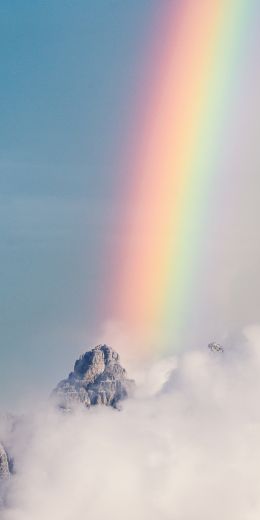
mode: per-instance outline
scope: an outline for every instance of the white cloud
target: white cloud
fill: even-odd
[[[18,472],[11,482],[8,499],[9,505],[2,515],[3,520],[79,520],[86,518],[93,520],[113,519],[164,520],[258,520],[260,513],[260,495],[259,491],[260,473],[260,408],[258,400],[260,388],[260,327],[252,327],[247,330],[244,344],[238,349],[226,350],[223,355],[204,351],[192,351],[147,367],[147,375],[139,374],[140,387],[135,398],[125,402],[121,412],[101,407],[69,415],[61,415],[51,409],[42,410],[26,420],[13,436],[12,443]],[[165,380],[170,369],[172,373],[166,385]]]

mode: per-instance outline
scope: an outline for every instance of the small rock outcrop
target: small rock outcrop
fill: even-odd
[[[224,348],[219,344],[215,342],[212,342],[208,344],[208,348],[213,352],[222,352],[222,353],[224,352]]]
[[[75,362],[74,371],[69,374],[68,378],[60,382],[52,394],[57,402],[59,407],[69,412],[76,404],[82,404],[86,407],[97,405],[102,405],[111,406],[117,408],[120,401],[128,397],[133,391],[135,385],[133,381],[128,379],[125,369],[121,366],[119,355],[110,347],[106,345],[99,345],[94,348],[83,355]]]
[[[0,479],[5,480],[9,478],[11,474],[11,470],[10,463],[7,453],[3,445],[0,442]]]

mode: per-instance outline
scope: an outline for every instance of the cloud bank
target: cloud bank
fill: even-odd
[[[237,348],[227,348],[223,355],[205,351],[191,351],[146,367],[144,374],[139,373],[139,386],[135,397],[125,402],[121,412],[101,406],[67,415],[58,413],[51,408],[42,409],[23,419],[8,437],[8,445],[16,462],[16,474],[11,480],[6,498],[6,506],[0,517],[4,520],[79,520],[86,518],[93,520],[133,520],[258,520],[260,513],[260,410],[258,399],[260,388],[260,327],[251,327],[246,331],[244,339]]]

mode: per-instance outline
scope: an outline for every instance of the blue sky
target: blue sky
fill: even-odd
[[[1,102],[0,135],[0,257],[1,292],[0,297],[1,346],[0,381],[0,403],[13,404],[23,396],[29,396],[36,383],[44,394],[67,370],[68,366],[92,335],[99,323],[98,302],[103,290],[104,260],[110,237],[117,199],[115,193],[118,176],[125,175],[119,168],[121,150],[128,128],[129,109],[141,82],[142,43],[152,23],[156,3],[151,0],[46,0],[2,0],[0,6]]]
[[[41,397],[47,396],[54,385],[67,374],[78,354],[90,347],[99,335],[103,321],[102,300],[107,288],[106,282],[115,240],[116,222],[125,202],[118,196],[130,169],[131,155],[124,153],[124,146],[138,129],[135,125],[138,93],[144,93],[147,48],[156,27],[155,21],[162,4],[156,0],[1,0],[0,5],[0,43],[1,65],[0,100],[1,107],[0,130],[0,325],[1,329],[0,408],[15,408],[38,392]],[[209,204],[210,237],[201,254],[206,260],[207,269],[201,273],[201,289],[193,318],[198,325],[187,330],[191,346],[204,345],[209,340],[225,340],[231,334],[239,334],[248,325],[260,323],[260,306],[259,177],[260,149],[258,144],[260,114],[259,91],[259,35],[253,26],[259,17],[259,8],[255,14],[246,48],[241,77],[234,96],[233,114],[227,122],[228,132],[227,152]]]

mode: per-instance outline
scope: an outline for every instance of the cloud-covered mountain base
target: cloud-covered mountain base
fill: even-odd
[[[226,349],[224,354],[207,351],[193,351],[154,365],[143,376],[143,382],[135,398],[124,401],[122,412],[101,406],[68,414],[57,412],[50,408],[37,412],[29,419],[24,419],[9,438],[9,446],[16,463],[16,475],[11,478],[6,498],[6,506],[0,517],[4,520],[111,520],[260,520],[260,330],[255,328],[247,331],[246,341],[236,349]],[[169,377],[162,369],[168,370],[170,366],[175,366]],[[159,373],[160,385],[156,379]]]

